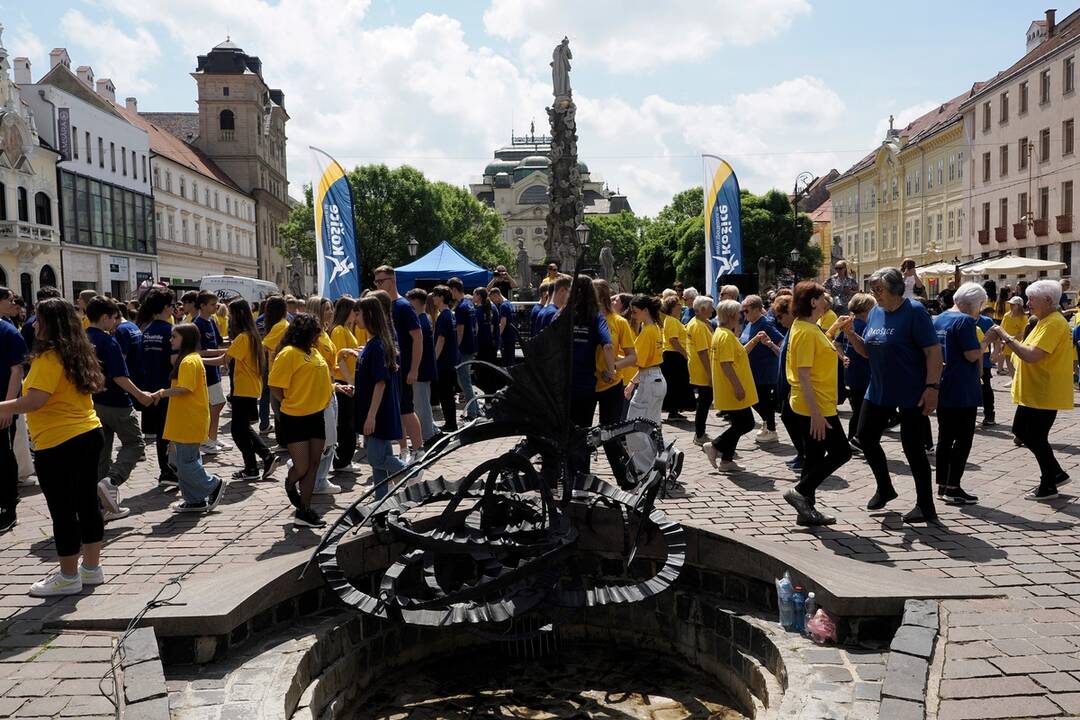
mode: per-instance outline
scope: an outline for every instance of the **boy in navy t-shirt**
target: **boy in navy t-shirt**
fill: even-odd
[[[220,348],[223,343],[217,324],[213,319],[219,303],[217,295],[213,292],[203,291],[197,295],[195,306],[197,313],[193,320],[200,333],[200,356],[208,358],[220,357],[225,352]],[[206,365],[205,369],[210,409],[210,424],[208,438],[200,449],[203,454],[215,454],[223,450],[231,449],[231,445],[217,439],[220,415],[226,401],[219,368],[215,365]]]
[[[142,389],[151,393],[158,390],[169,388],[172,365],[171,337],[173,326],[168,319],[172,314],[173,292],[163,288],[151,288],[143,300],[143,307],[153,319],[143,328],[141,354]],[[162,438],[169,399],[163,398],[157,404],[149,406],[142,413],[142,428],[144,433],[155,436],[155,446],[159,470],[158,487],[167,488],[179,487],[175,470],[168,463],[168,441]]]

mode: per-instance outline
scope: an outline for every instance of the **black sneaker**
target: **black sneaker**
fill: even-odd
[[[1060,496],[1059,495],[1055,487],[1045,487],[1041,485],[1037,489],[1025,495],[1025,499],[1036,501],[1045,501],[1054,499]]]
[[[982,427],[993,427],[997,425],[994,413],[984,415],[982,423]]]
[[[16,513],[13,509],[11,510],[4,509],[0,511],[0,534],[6,533],[12,530],[17,523]]]
[[[251,469],[245,468],[234,473],[231,477],[231,481],[247,481],[259,479],[261,476],[261,471],[258,469]]]
[[[295,484],[290,486],[286,480],[285,488],[286,494],[291,504],[299,510],[301,506],[301,496]]]
[[[298,508],[294,514],[293,525],[297,526],[317,528],[321,528],[326,526],[326,522],[316,514],[309,508]]]
[[[946,498],[946,489],[944,485],[937,485],[937,496],[940,498]]]
[[[270,452],[263,460],[263,468],[261,476],[264,481],[270,478],[279,465],[279,460],[276,454]]]
[[[836,523],[836,517],[822,513],[815,508],[813,508],[806,514],[799,513],[796,521],[798,525],[807,527],[822,526],[828,526]]]
[[[1064,470],[1055,477],[1054,482],[1055,486],[1059,488],[1071,482],[1070,476]]]
[[[886,494],[876,492],[866,506],[867,510],[871,511],[875,511],[883,509],[891,501],[899,497],[895,491],[891,491]]]
[[[785,463],[792,471],[799,472],[803,469],[804,463],[803,459],[798,457],[794,459]]]
[[[903,522],[908,523],[929,523],[937,520],[937,513],[933,510],[925,510],[917,506],[903,516]]]
[[[950,505],[965,505],[977,503],[978,497],[967,493],[960,488],[951,488],[946,490],[943,495],[945,502]]]
[[[220,501],[224,493],[227,483],[224,479],[219,479],[217,487],[209,494],[206,503],[206,513],[214,510]]]
[[[169,506],[174,513],[184,513],[205,512],[207,509],[207,504],[205,501],[199,502],[178,501]]]
[[[158,479],[158,487],[167,490],[177,488],[179,487],[179,482],[177,476],[173,475],[161,475]]]
[[[863,452],[861,445],[859,441],[856,437],[849,438],[849,443],[853,452],[855,453],[862,454]]]

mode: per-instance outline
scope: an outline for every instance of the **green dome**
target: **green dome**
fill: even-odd
[[[586,163],[578,161],[577,168],[580,174],[589,174],[589,169]]]
[[[536,168],[548,168],[551,164],[549,159],[545,156],[539,155],[532,155],[524,158],[521,163],[521,167]]]
[[[496,159],[487,165],[484,172],[485,175],[495,175],[501,172],[511,173],[517,165],[514,161],[501,159]]]

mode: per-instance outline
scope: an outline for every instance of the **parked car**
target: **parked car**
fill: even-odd
[[[209,275],[203,277],[200,282],[200,290],[215,292],[221,300],[225,301],[241,297],[250,303],[261,302],[271,295],[281,294],[280,289],[273,283],[260,279],[242,276],[222,275]]]

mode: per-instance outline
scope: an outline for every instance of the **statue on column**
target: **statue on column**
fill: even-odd
[[[601,270],[601,277],[612,282],[615,278],[615,259],[609,243],[604,245],[599,254],[599,259]]]
[[[551,63],[553,82],[553,95],[558,100],[568,100],[571,96],[571,89],[569,77],[569,72],[571,68],[570,61],[572,55],[569,47],[568,38],[564,36],[560,44],[555,47],[553,53],[553,59]]]
[[[519,249],[516,258],[516,262],[519,288],[528,289],[532,288],[532,282],[531,271],[528,253],[525,249],[523,238],[518,240]]]

